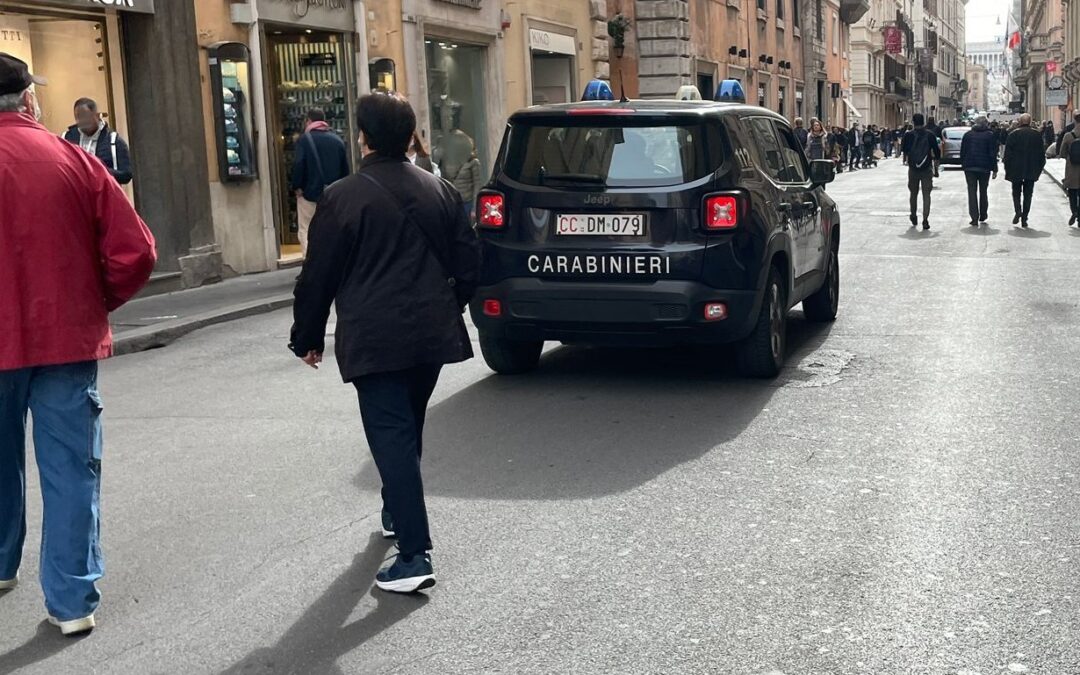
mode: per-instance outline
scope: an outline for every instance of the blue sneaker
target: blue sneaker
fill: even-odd
[[[392,518],[389,512],[384,508],[381,513],[381,525],[383,537],[387,539],[393,539],[397,538]]]
[[[376,586],[385,591],[399,593],[411,593],[429,588],[436,584],[430,554],[414,555],[410,560],[406,560],[400,553],[391,565],[379,571],[376,577]]]

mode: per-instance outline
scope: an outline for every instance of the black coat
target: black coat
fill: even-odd
[[[1005,152],[1003,161],[1007,180],[1011,182],[1030,181],[1038,181],[1046,164],[1045,149],[1040,131],[1029,127],[1019,127],[1008,134],[1005,146]]]
[[[994,132],[985,126],[975,126],[962,138],[960,158],[963,170],[987,173],[997,173],[998,169],[997,154],[997,142]]]
[[[105,166],[116,181],[121,185],[125,185],[131,182],[133,178],[129,147],[122,137],[105,124],[102,129],[97,143],[95,155]],[[77,125],[72,125],[64,135],[65,140],[75,145],[80,145],[81,133]]]
[[[404,156],[392,159],[373,154],[364,160],[358,172],[326,188],[311,224],[308,254],[295,289],[294,319],[290,347],[297,356],[324,349],[324,334],[332,302],[336,308],[335,352],[343,381],[350,381],[367,374],[402,370],[416,366],[455,363],[472,357],[473,352],[462,314],[476,287],[479,267],[479,242],[464,212],[460,195],[450,184],[411,164]],[[364,174],[374,176],[385,189],[374,185]],[[438,260],[444,260],[451,269],[443,270]],[[387,189],[399,197],[401,208]]]

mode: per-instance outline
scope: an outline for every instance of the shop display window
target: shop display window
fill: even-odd
[[[484,92],[487,88],[484,81],[485,48],[429,36],[425,40],[431,127],[431,152],[433,161],[439,165],[443,177],[456,184],[455,178],[472,157],[478,158],[481,164],[481,176],[491,169],[486,163],[486,120]],[[462,194],[468,200],[476,194]]]
[[[250,56],[246,46],[235,42],[213,44],[209,49],[209,62],[214,103],[215,123],[220,179],[223,183],[255,179],[257,172],[252,133],[252,116],[250,98]]]

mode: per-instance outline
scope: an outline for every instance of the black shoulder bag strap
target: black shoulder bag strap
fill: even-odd
[[[451,288],[456,286],[456,279],[450,272],[451,268],[441,256],[438,248],[434,244],[428,231],[415,220],[396,194],[368,172],[362,171],[358,174],[371,182],[394,201],[399,211],[404,215],[405,219],[413,228],[418,230],[422,235],[428,251],[441,268],[442,274]]]
[[[326,176],[325,172],[324,172],[319,153],[311,132],[308,132],[303,135],[312,154],[317,171],[318,170],[320,179],[323,185],[327,185]]]

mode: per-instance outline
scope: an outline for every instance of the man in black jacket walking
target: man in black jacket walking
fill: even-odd
[[[990,178],[996,179],[998,174],[997,149],[997,141],[994,133],[989,127],[987,118],[979,116],[971,130],[962,138],[960,158],[967,182],[970,223],[971,227],[979,227],[979,222],[986,222],[988,217],[988,187]]]
[[[1004,158],[1005,178],[1012,183],[1012,189],[1015,215],[1012,224],[1022,223],[1022,227],[1027,228],[1035,182],[1039,180],[1046,163],[1045,151],[1041,132],[1031,127],[1033,117],[1026,113],[1019,118],[1019,126],[1007,136]]]
[[[405,155],[416,126],[416,117],[409,103],[393,94],[370,94],[360,99],[356,119],[364,158],[358,172],[326,189],[312,223],[309,253],[296,286],[290,349],[308,365],[317,369],[324,351],[324,335],[331,304],[336,305],[335,353],[342,378],[356,388],[368,443],[383,483],[382,534],[399,539],[397,560],[377,574],[376,586],[391,592],[412,592],[432,586],[435,581],[430,555],[431,543],[420,469],[425,411],[443,365],[466,360],[474,356],[462,314],[476,287],[479,265],[479,242],[465,215],[460,194],[446,182],[413,165]]]

